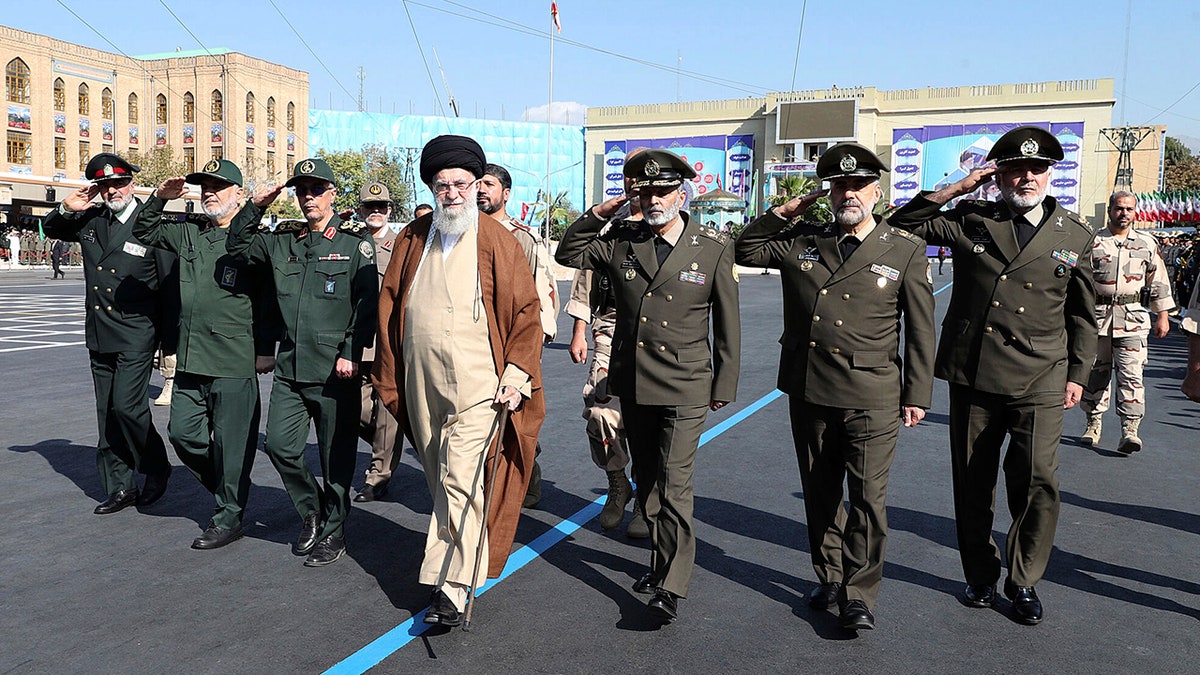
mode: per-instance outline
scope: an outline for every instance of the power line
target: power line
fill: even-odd
[[[800,25],[797,34],[797,38],[792,77],[789,91],[794,91],[798,68],[799,59],[801,48],[801,43],[806,14],[807,0],[803,1],[801,9]]]
[[[1146,122],[1147,126],[1148,125],[1163,114],[1169,112],[1174,107],[1185,99],[1194,91],[1198,88],[1200,88],[1200,81],[1197,81],[1191,88],[1167,107],[1159,111],[1159,113]]]
[[[425,57],[415,25],[408,7],[408,1],[404,0],[402,3],[411,28],[416,45],[421,56],[434,97],[438,109],[442,117],[446,117],[445,109],[442,105],[438,91],[431,72],[427,58]]]
[[[355,100],[355,96],[349,91],[326,65],[309,45],[276,4],[274,0],[267,0],[300,41],[305,48],[325,71],[351,100]]]

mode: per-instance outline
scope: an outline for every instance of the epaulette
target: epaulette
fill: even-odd
[[[1096,230],[1088,221],[1080,216],[1068,212],[1070,221],[1072,220],[1090,234],[1095,234]]]
[[[273,229],[268,222],[259,223],[259,231],[269,233],[273,231],[275,234],[300,232],[308,229],[307,221],[294,219],[279,220]]]
[[[207,215],[192,213],[186,213],[182,214],[162,214],[160,222],[165,224],[170,223],[174,224],[181,223],[191,223],[196,225],[202,229],[208,227],[211,222]]]
[[[345,232],[361,236],[368,226],[362,222],[350,220],[344,220],[339,224],[338,231]]]
[[[715,228],[705,226],[701,226],[699,229],[701,235],[714,240],[723,245],[727,243],[729,239],[729,233]]]
[[[892,235],[898,236],[908,240],[916,244],[922,243],[922,239],[911,233],[893,226],[889,226],[888,232]]]

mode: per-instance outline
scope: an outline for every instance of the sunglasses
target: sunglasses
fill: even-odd
[[[331,187],[327,185],[311,185],[297,184],[293,189],[296,195],[301,196],[308,194],[314,196],[320,196],[331,189]]]

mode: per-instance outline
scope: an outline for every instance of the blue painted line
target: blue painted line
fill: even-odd
[[[428,607],[397,626],[325,671],[325,675],[358,675],[367,671],[429,629],[431,625],[423,623]],[[602,508],[606,495],[602,495],[531,542],[511,554],[504,569],[498,578],[489,580],[477,590],[476,595],[480,596],[495,585],[537,558],[543,553],[568,537],[598,515]],[[781,391],[776,389],[760,398],[727,419],[703,433],[699,443],[701,447],[783,395]]]
[[[951,287],[953,284],[953,282],[950,282],[945,285],[932,293],[935,296]]]

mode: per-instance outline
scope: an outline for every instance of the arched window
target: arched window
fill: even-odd
[[[287,106],[286,120],[287,131],[294,131],[295,127],[295,107],[293,102],[289,102]]]
[[[131,93],[128,97],[128,113],[127,111],[128,121],[131,124],[138,124],[139,112],[138,101],[138,97],[136,93]]]
[[[183,108],[182,115],[184,123],[195,123],[195,102],[194,97],[191,92],[186,92],[183,97]]]
[[[8,101],[27,104],[31,102],[30,93],[30,70],[24,61],[19,58],[14,58],[7,64],[5,81],[6,85],[6,97]]]
[[[102,91],[102,118],[108,120],[114,119],[114,109],[111,89],[106,87]]]
[[[78,111],[80,115],[89,115],[90,108],[89,89],[86,83],[80,83],[78,90]]]
[[[213,122],[219,122],[223,120],[223,96],[219,90],[213,90],[211,97],[211,117]]]
[[[167,98],[163,93],[156,96],[156,112],[155,116],[156,120],[156,124],[163,125],[167,124],[168,109]]]
[[[269,97],[267,104],[267,126],[273,128],[276,124],[276,105],[274,97]]]
[[[255,121],[255,97],[253,92],[248,92],[246,96],[246,103],[245,116],[247,124],[253,124]]]
[[[65,95],[65,84],[62,78],[56,78],[53,85],[53,107],[55,111],[65,112],[66,108]]]

